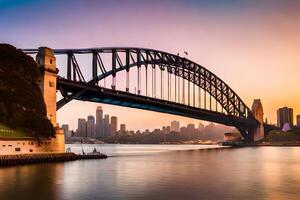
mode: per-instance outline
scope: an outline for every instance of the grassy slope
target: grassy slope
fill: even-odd
[[[0,137],[29,137],[27,136],[29,135],[24,132],[19,130],[13,130],[9,128],[5,125],[0,123]]]

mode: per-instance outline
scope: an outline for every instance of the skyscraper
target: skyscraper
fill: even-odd
[[[200,131],[200,132],[204,130],[204,125],[200,122],[199,121],[198,127],[198,131]]]
[[[114,135],[116,134],[118,125],[117,121],[117,117],[116,116],[112,116],[111,119],[111,134]]]
[[[164,126],[162,127],[162,131],[165,135],[166,134],[170,133],[170,126]]]
[[[194,133],[195,131],[195,125],[193,124],[189,124],[188,123],[187,128],[188,133]]]
[[[62,127],[65,137],[70,137],[69,126],[68,124],[63,124]]]
[[[78,118],[78,127],[77,132],[78,130],[77,136],[82,137],[86,137],[86,119],[84,119],[80,118],[79,120]]]
[[[109,115],[104,115],[104,119],[103,124],[104,128],[104,132],[103,136],[106,137],[111,134],[109,133],[111,132],[110,129]]]
[[[95,120],[94,116],[90,115],[87,117],[87,137],[94,138],[95,138]]]
[[[277,111],[277,123],[278,127],[282,128],[283,127],[285,123],[289,123],[290,127],[294,126],[293,125],[293,110],[292,108],[284,107],[283,108],[279,108]]]
[[[179,132],[180,130],[180,122],[178,121],[172,121],[171,124],[170,131]]]
[[[298,115],[296,116],[297,122],[297,127],[300,127],[300,115]]]
[[[101,106],[98,106],[96,110],[96,137],[98,138],[102,136],[103,134],[103,111]]]
[[[120,132],[122,133],[126,133],[126,125],[125,124],[121,124],[120,127]]]

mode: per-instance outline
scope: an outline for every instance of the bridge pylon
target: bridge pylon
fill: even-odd
[[[53,53],[52,49],[45,47],[40,47],[36,56],[36,61],[38,65],[40,71],[40,75],[38,79],[38,84],[41,90],[44,100],[46,107],[47,117],[51,122],[55,128],[56,134],[53,140],[51,149],[56,152],[65,152],[64,138],[64,134],[62,130],[57,123],[56,118],[56,96],[57,78],[58,70],[56,67],[56,58]]]
[[[259,126],[253,129],[252,132],[253,137],[253,141],[258,141],[263,139],[264,137],[264,124],[263,119],[264,119],[263,115],[264,115],[263,111],[263,107],[260,99],[255,99],[252,105],[251,112],[255,119],[259,122]]]

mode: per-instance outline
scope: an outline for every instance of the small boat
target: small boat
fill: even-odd
[[[101,155],[101,153],[100,152],[96,150],[96,149],[95,147],[91,153],[87,153],[87,155]]]

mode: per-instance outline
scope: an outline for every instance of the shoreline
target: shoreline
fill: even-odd
[[[96,143],[83,143],[85,145],[204,145],[211,146],[216,145],[223,146],[218,143],[179,143],[173,142],[175,143],[100,143],[102,144]],[[222,145],[225,146],[240,147],[244,147],[248,146],[255,147],[271,146],[278,147],[300,147],[300,143],[294,143],[288,144],[290,143],[275,144],[277,143],[269,144],[257,144],[253,143],[255,144],[242,144]],[[65,143],[68,145],[72,145],[81,144],[81,143]]]
[[[244,144],[245,147],[300,147],[300,144]]]

